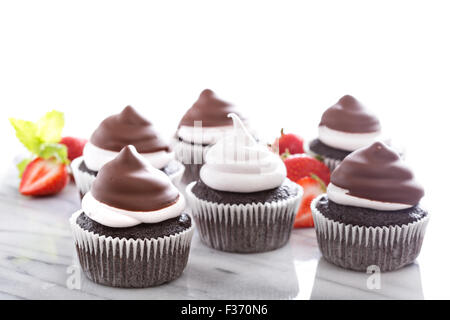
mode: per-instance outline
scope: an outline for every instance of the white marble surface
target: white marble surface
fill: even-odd
[[[288,245],[276,251],[260,254],[232,254],[216,251],[205,246],[194,236],[189,262],[182,276],[169,284],[147,289],[122,289],[106,287],[94,284],[81,274],[80,279],[80,288],[69,289],[67,285],[68,279],[76,279],[78,264],[67,219],[80,205],[75,186],[71,184],[58,196],[38,199],[21,196],[17,190],[18,179],[13,175],[13,170],[1,179],[0,194],[0,299],[211,299],[403,299],[448,298],[447,288],[448,276],[435,267],[446,261],[439,258],[441,252],[433,245],[428,245],[428,237],[436,225],[430,224],[423,251],[416,263],[399,271],[380,275],[381,289],[368,289],[367,282],[369,275],[340,269],[323,260],[317,247],[314,229],[294,230]]]

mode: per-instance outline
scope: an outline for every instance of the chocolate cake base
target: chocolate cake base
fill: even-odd
[[[298,186],[287,179],[282,185],[273,189],[250,193],[242,193],[221,191],[210,188],[201,179],[192,187],[192,193],[200,199],[215,203],[230,204],[241,204],[264,203],[276,202],[279,201],[294,197],[298,194]]]
[[[128,228],[111,228],[100,225],[82,213],[77,213],[71,219],[71,224],[76,241],[76,248],[82,269],[86,276],[93,281],[100,284],[115,287],[138,288],[156,286],[175,279],[181,275],[187,263],[189,254],[193,230],[189,216],[185,215],[156,224],[143,224]],[[130,236],[121,238],[121,236]]]
[[[191,219],[187,214],[183,214],[177,217],[157,223],[143,223],[132,227],[122,228],[116,228],[105,226],[91,219],[83,212],[77,218],[76,223],[84,230],[108,237],[114,237],[132,239],[150,239],[173,235],[181,232],[191,227]]]
[[[368,267],[375,266],[382,272],[395,270],[414,262],[420,252],[428,220],[428,216],[425,211],[419,208],[412,210],[408,213],[399,213],[403,217],[396,219],[387,215],[385,219],[396,222],[391,225],[387,224],[381,225],[382,217],[367,217],[377,214],[373,212],[369,213],[362,208],[355,208],[351,209],[341,206],[335,214],[331,213],[331,209],[341,205],[331,203],[325,196],[314,200],[311,205],[319,249],[326,260],[334,264],[347,269],[366,272]],[[353,225],[331,219],[332,215],[348,221],[361,221],[361,225]],[[403,224],[401,220],[411,221],[407,224]],[[361,209],[361,214],[357,213],[357,209]],[[350,218],[344,217],[344,211]],[[380,226],[371,226],[371,224],[380,224]],[[379,211],[380,215],[383,215],[383,211]],[[366,218],[367,222],[363,223]]]
[[[352,152],[335,148],[329,146],[323,143],[318,139],[314,139],[316,140],[311,141],[309,145],[309,149],[316,154],[322,157],[330,158],[341,161]]]
[[[281,188],[274,189],[268,193],[248,194],[227,193],[216,191],[208,191],[201,184],[196,191],[197,195],[193,191],[196,185],[203,183],[199,181],[189,185],[186,190],[187,197],[190,203],[198,232],[203,243],[215,249],[228,252],[247,253],[265,252],[279,248],[285,245],[289,239],[302,194],[300,188],[294,184],[290,186],[288,181]],[[224,197],[217,202],[212,202],[204,198],[214,199],[222,194]],[[231,205],[231,201],[236,202]]]
[[[421,208],[417,205],[407,209],[391,211],[384,211],[358,207],[342,205],[336,203],[328,199],[329,198],[325,195],[318,200],[316,207],[323,215],[329,219],[346,224],[357,226],[373,227],[394,226],[402,226],[420,220],[428,215],[427,211]]]

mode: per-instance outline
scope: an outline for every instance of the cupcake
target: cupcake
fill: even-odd
[[[167,175],[148,164],[145,158],[139,154],[133,146],[125,146],[117,157],[102,167],[93,183],[92,188],[82,199],[82,209],[74,213],[70,219],[70,224],[75,240],[76,248],[82,269],[87,277],[96,283],[117,287],[149,287],[167,282],[179,277],[187,264],[193,230],[191,219],[188,215],[184,214],[185,204],[184,198],[174,186]]]
[[[83,151],[83,156],[78,158],[73,161],[71,166],[77,187],[80,193],[81,197],[89,191],[98,172],[104,164],[116,157],[122,148],[128,145],[133,145],[137,150],[151,165],[167,174],[175,184],[180,181],[184,171],[184,166],[178,161],[174,160],[174,153],[169,146],[158,134],[151,123],[130,106],[126,106],[121,113],[113,115],[103,120],[96,130],[92,134]]]
[[[212,90],[206,89],[200,94],[198,99],[182,118],[179,124],[176,134],[175,151],[176,159],[182,162],[186,168],[183,178],[184,184],[199,179],[199,171],[204,161],[204,157],[207,147],[215,143],[225,134],[233,129],[232,120],[226,116],[230,113],[234,113],[239,114],[236,110],[235,106],[218,98]]]
[[[344,268],[365,272],[369,266],[374,265],[379,267],[381,271],[389,271],[398,269],[413,262],[420,252],[427,223],[429,219],[427,211],[420,207],[419,203],[424,194],[422,187],[414,180],[413,174],[403,162],[395,151],[381,142],[376,142],[369,146],[359,149],[347,156],[331,175],[331,181],[327,189],[327,193],[314,199],[311,205],[318,244],[321,252],[326,260]]]
[[[286,169],[280,157],[272,152],[265,146],[258,144],[252,136],[246,129],[236,114],[230,114],[235,128],[208,150],[205,157],[205,164],[200,171],[200,179],[189,184],[186,188],[186,193],[201,240],[207,245],[213,248],[224,251],[246,253],[267,251],[276,249],[282,246],[288,241],[302,194],[302,189],[296,184],[286,178]]]
[[[368,110],[357,100],[352,96],[345,94],[337,103],[326,110],[323,114],[319,125],[318,138],[310,142],[308,148],[307,153],[320,159],[329,167],[332,172],[342,160],[352,152],[359,148],[367,146],[379,139],[381,135],[381,127],[378,118]]]

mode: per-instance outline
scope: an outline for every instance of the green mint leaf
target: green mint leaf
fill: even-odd
[[[19,172],[19,178],[21,178],[27,166],[32,160],[32,159],[27,158],[23,160],[17,164],[17,168]]]
[[[68,164],[69,162],[67,154],[67,148],[65,145],[57,143],[51,143],[45,142],[47,143],[42,143],[38,156],[44,159],[48,159],[53,157],[57,159],[57,161],[62,163],[64,164]]]
[[[61,140],[61,136],[62,130],[64,126],[64,113],[54,110],[47,113],[40,119],[36,122],[37,128],[37,135],[42,142],[53,142],[57,143]]]
[[[39,152],[41,142],[37,134],[38,129],[36,124],[32,122],[18,119],[10,118],[9,120],[16,132],[16,136],[27,149],[31,152],[35,154]]]

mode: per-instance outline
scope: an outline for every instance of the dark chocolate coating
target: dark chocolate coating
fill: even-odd
[[[355,133],[367,133],[379,131],[381,128],[378,118],[369,111],[357,100],[352,96],[345,94],[337,103],[326,110],[323,114],[319,126],[325,126],[331,129],[344,132]]]
[[[179,192],[173,185],[167,175],[152,167],[139,155],[133,146],[127,146],[122,149],[117,157],[103,166],[99,172],[92,186],[91,191],[94,198],[99,201],[113,207],[133,211],[149,211],[158,210],[169,206],[177,201],[179,197]]]
[[[287,179],[280,187],[268,190],[250,193],[242,193],[219,191],[208,187],[202,180],[198,180],[192,189],[193,194],[200,199],[215,203],[232,204],[269,203],[287,199],[296,196],[298,192],[295,184]]]
[[[321,214],[331,220],[355,226],[375,227],[392,226],[402,226],[419,220],[427,216],[428,212],[417,205],[407,209],[391,211],[383,211],[366,208],[342,205],[336,203],[328,199],[327,195],[323,195],[317,203],[316,207]]]
[[[317,155],[329,158],[338,160],[342,160],[352,152],[335,148],[329,146],[323,143],[318,139],[314,139],[316,140],[311,141],[309,145],[309,149]]]
[[[182,164],[176,161],[171,161],[164,167],[160,169],[162,171],[168,175],[171,175],[177,172],[182,169]],[[88,173],[97,177],[98,171],[95,171],[88,168],[87,167],[84,161],[82,161],[79,166],[80,171]]]
[[[331,183],[341,188],[348,190],[348,194],[353,196],[376,201],[414,205],[418,204],[424,194],[424,190],[415,180],[412,172],[401,160],[398,153],[381,142],[375,142],[370,146],[359,149],[346,157],[342,162],[333,172],[331,176]]]
[[[173,235],[182,232],[191,227],[191,218],[186,214],[181,214],[180,216],[157,223],[143,223],[132,227],[122,228],[116,228],[105,226],[91,219],[82,212],[78,217],[76,222],[82,229],[93,232],[100,235],[129,239],[153,239],[161,237]]]
[[[134,108],[128,106],[120,113],[109,117],[102,121],[98,128],[95,130],[90,139],[91,143],[100,148],[113,151],[119,151],[124,147],[128,145],[132,145],[136,147],[137,151],[141,153],[150,153],[160,151],[169,151],[169,146],[157,133],[150,122],[139,114]]]
[[[202,121],[202,126],[205,127],[231,126],[233,123],[232,119],[227,117],[229,113],[236,113],[243,120],[242,116],[234,109],[236,109],[233,105],[218,98],[213,91],[209,89],[203,90],[198,99],[193,105],[185,114],[181,120],[178,126],[194,126],[194,121]]]

